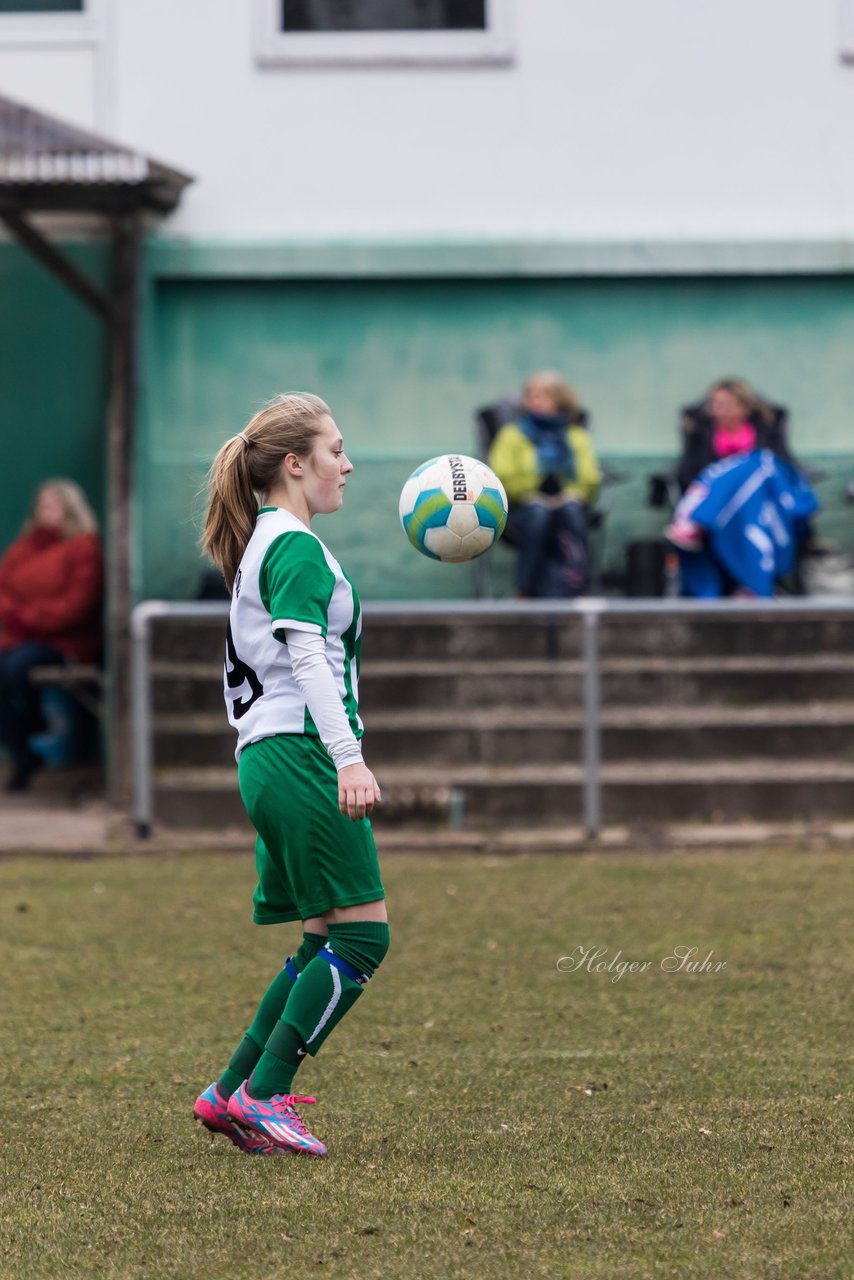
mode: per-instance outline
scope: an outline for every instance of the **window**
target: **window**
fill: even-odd
[[[43,45],[92,44],[97,34],[97,26],[104,0],[0,0],[0,46],[18,45],[36,47]]]
[[[83,13],[83,0],[0,0],[0,13]]]
[[[845,62],[854,62],[854,0],[839,0],[838,15],[839,42],[840,56]]]
[[[330,32],[337,31],[486,30],[486,0],[280,0],[280,28],[283,32],[312,31]]]
[[[512,54],[509,25],[511,0],[256,0],[256,54],[261,63],[345,64],[349,63],[402,64],[509,62]]]
[[[0,14],[12,14],[82,12],[84,8],[84,0],[0,0]]]

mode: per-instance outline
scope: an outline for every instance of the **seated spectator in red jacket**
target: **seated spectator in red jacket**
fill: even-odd
[[[38,491],[22,533],[0,560],[0,741],[10,754],[12,767],[6,790],[24,791],[42,760],[29,746],[29,737],[43,727],[38,691],[28,680],[32,667],[68,662],[96,662],[102,655],[103,563],[96,518],[79,487],[72,480],[58,479],[45,482]]]

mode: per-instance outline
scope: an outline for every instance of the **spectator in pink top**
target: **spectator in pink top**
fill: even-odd
[[[742,379],[728,378],[715,383],[708,392],[704,402],[684,411],[682,425],[683,451],[677,467],[679,486],[683,493],[706,466],[731,455],[767,448],[787,462],[792,462],[785,439],[786,414],[768,404]]]
[[[739,455],[746,455],[758,449],[768,449],[786,462],[793,463],[785,438],[786,413],[768,404],[742,379],[728,378],[715,383],[709,390],[704,401],[685,410],[682,419],[683,451],[675,472],[683,495],[706,467],[716,462]],[[697,550],[702,544],[702,534],[690,519],[690,502],[679,504],[666,534],[669,541],[686,550]]]

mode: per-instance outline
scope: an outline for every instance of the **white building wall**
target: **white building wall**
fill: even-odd
[[[92,129],[97,127],[98,119],[96,56],[94,49],[58,48],[3,48],[0,43],[0,94],[35,107],[81,127]]]
[[[80,83],[81,63],[61,81],[49,50],[37,74],[31,50],[22,50],[30,92],[11,67],[17,51],[0,48],[0,90],[45,106],[79,119],[90,101],[95,126],[196,176],[169,228],[190,237],[268,240],[296,237],[572,237],[606,239],[844,238],[854,235],[854,67],[839,57],[839,0],[574,0],[515,0],[515,57],[508,66],[395,68],[258,66],[253,46],[253,0],[103,0],[101,43],[92,60],[89,99]]]
[[[104,124],[109,113],[108,87],[113,47],[111,33],[117,0],[85,0],[83,12],[0,12],[0,93],[81,127],[96,130]]]

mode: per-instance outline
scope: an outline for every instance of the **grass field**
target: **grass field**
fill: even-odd
[[[3,1084],[0,1273],[4,1279],[73,1276],[268,1280],[273,1277],[562,1277],[591,1280],[850,1276],[851,1134],[849,1032],[854,861],[846,854],[767,850],[719,855],[389,859],[384,866],[392,919],[392,951],[367,993],[296,1084],[320,1099],[307,1118],[330,1147],[330,1159],[251,1159],[194,1127],[190,1111],[197,1092],[214,1078],[251,1016],[256,998],[297,935],[290,926],[258,930],[250,924],[251,860],[227,855],[0,862]],[[641,972],[561,970],[578,947],[603,948],[600,960],[650,962]],[[721,970],[667,972],[661,965],[679,947],[694,947]]]

